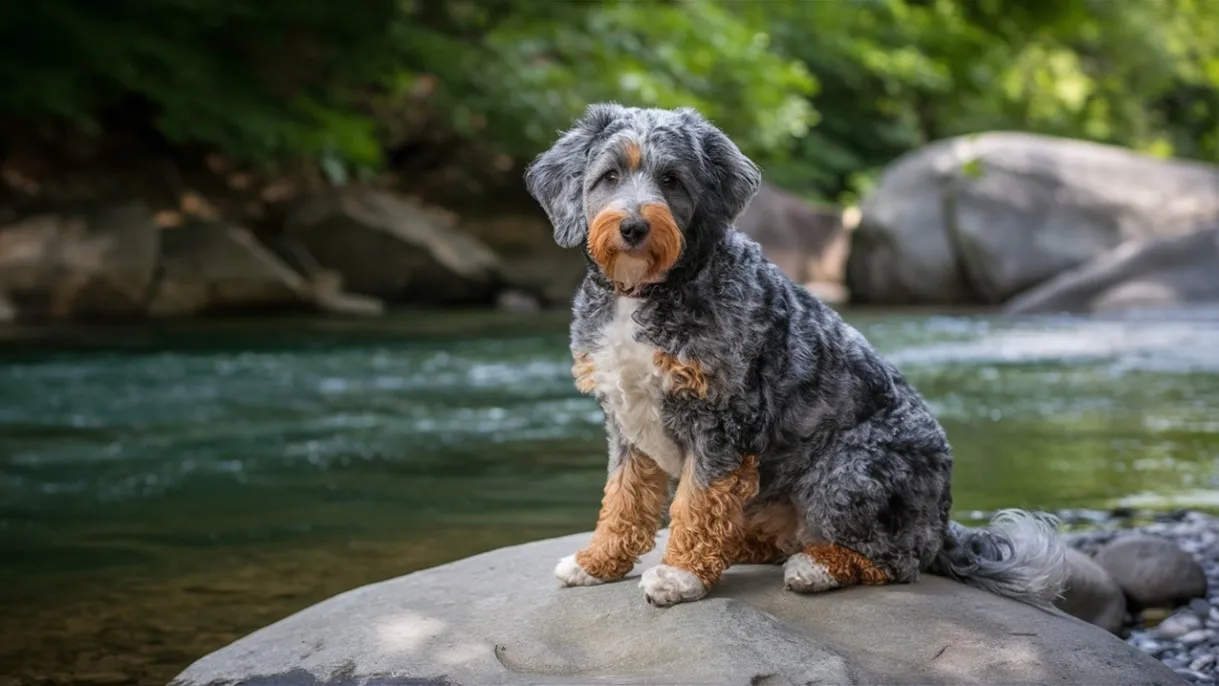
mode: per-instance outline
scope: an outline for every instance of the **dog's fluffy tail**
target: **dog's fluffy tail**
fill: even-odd
[[[1049,607],[1060,597],[1066,585],[1069,570],[1066,555],[1066,544],[1057,532],[1058,520],[1051,516],[1011,509],[998,512],[986,527],[972,529],[955,522],[948,522],[943,547],[929,571],[999,595],[1040,607]]]

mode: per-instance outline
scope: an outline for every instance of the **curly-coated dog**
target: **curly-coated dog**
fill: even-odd
[[[785,563],[784,586],[796,592],[814,592],[857,585],[913,582],[922,571],[949,577],[1042,607],[1051,604],[1065,584],[1065,549],[1051,518],[1016,510],[1004,511],[985,528],[971,529],[950,521],[952,453],[944,432],[918,392],[861,335],[805,289],[789,280],[734,223],[761,185],[761,171],[725,134],[692,109],[661,110],[597,103],[528,166],[525,185],[547,213],[560,246],[584,249],[590,269],[574,297],[570,340],[577,388],[595,397],[604,411],[609,448],[608,478],[595,532],[586,548],[560,561],[554,573],[567,585],[588,585],[622,579],[653,546],[668,504],[670,536],[661,564],[644,572],[639,583],[651,605],[664,606],[699,599],[736,563]],[[670,505],[670,478],[678,480]]]

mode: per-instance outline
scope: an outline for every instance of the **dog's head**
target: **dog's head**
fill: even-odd
[[[690,108],[671,110],[630,108],[612,104],[595,104],[549,149],[536,158],[525,173],[525,183],[532,196],[543,206],[554,228],[554,241],[566,248],[583,244],[603,274],[619,287],[629,290],[644,284],[660,282],[688,254],[698,254],[690,248],[714,241],[730,228],[760,187],[761,172],[725,134]]]

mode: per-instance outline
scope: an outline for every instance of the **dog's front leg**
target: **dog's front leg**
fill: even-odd
[[[677,492],[671,507],[670,536],[662,564],[647,570],[639,581],[649,603],[661,607],[703,598],[737,556],[746,534],[745,505],[758,493],[759,481],[757,460],[752,456],[746,456],[729,470],[720,469],[709,476],[705,467],[700,467],[696,456],[689,456],[686,460]]]
[[[561,560],[554,572],[567,586],[592,585],[620,579],[630,572],[640,556],[653,549],[668,495],[668,475],[648,456],[623,444],[611,433],[616,451],[604,491],[598,522],[588,545],[582,550]]]

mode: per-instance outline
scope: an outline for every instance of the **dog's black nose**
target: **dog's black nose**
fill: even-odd
[[[627,217],[620,222],[620,233],[624,241],[629,245],[638,245],[648,233],[650,228],[646,220],[641,217]]]

